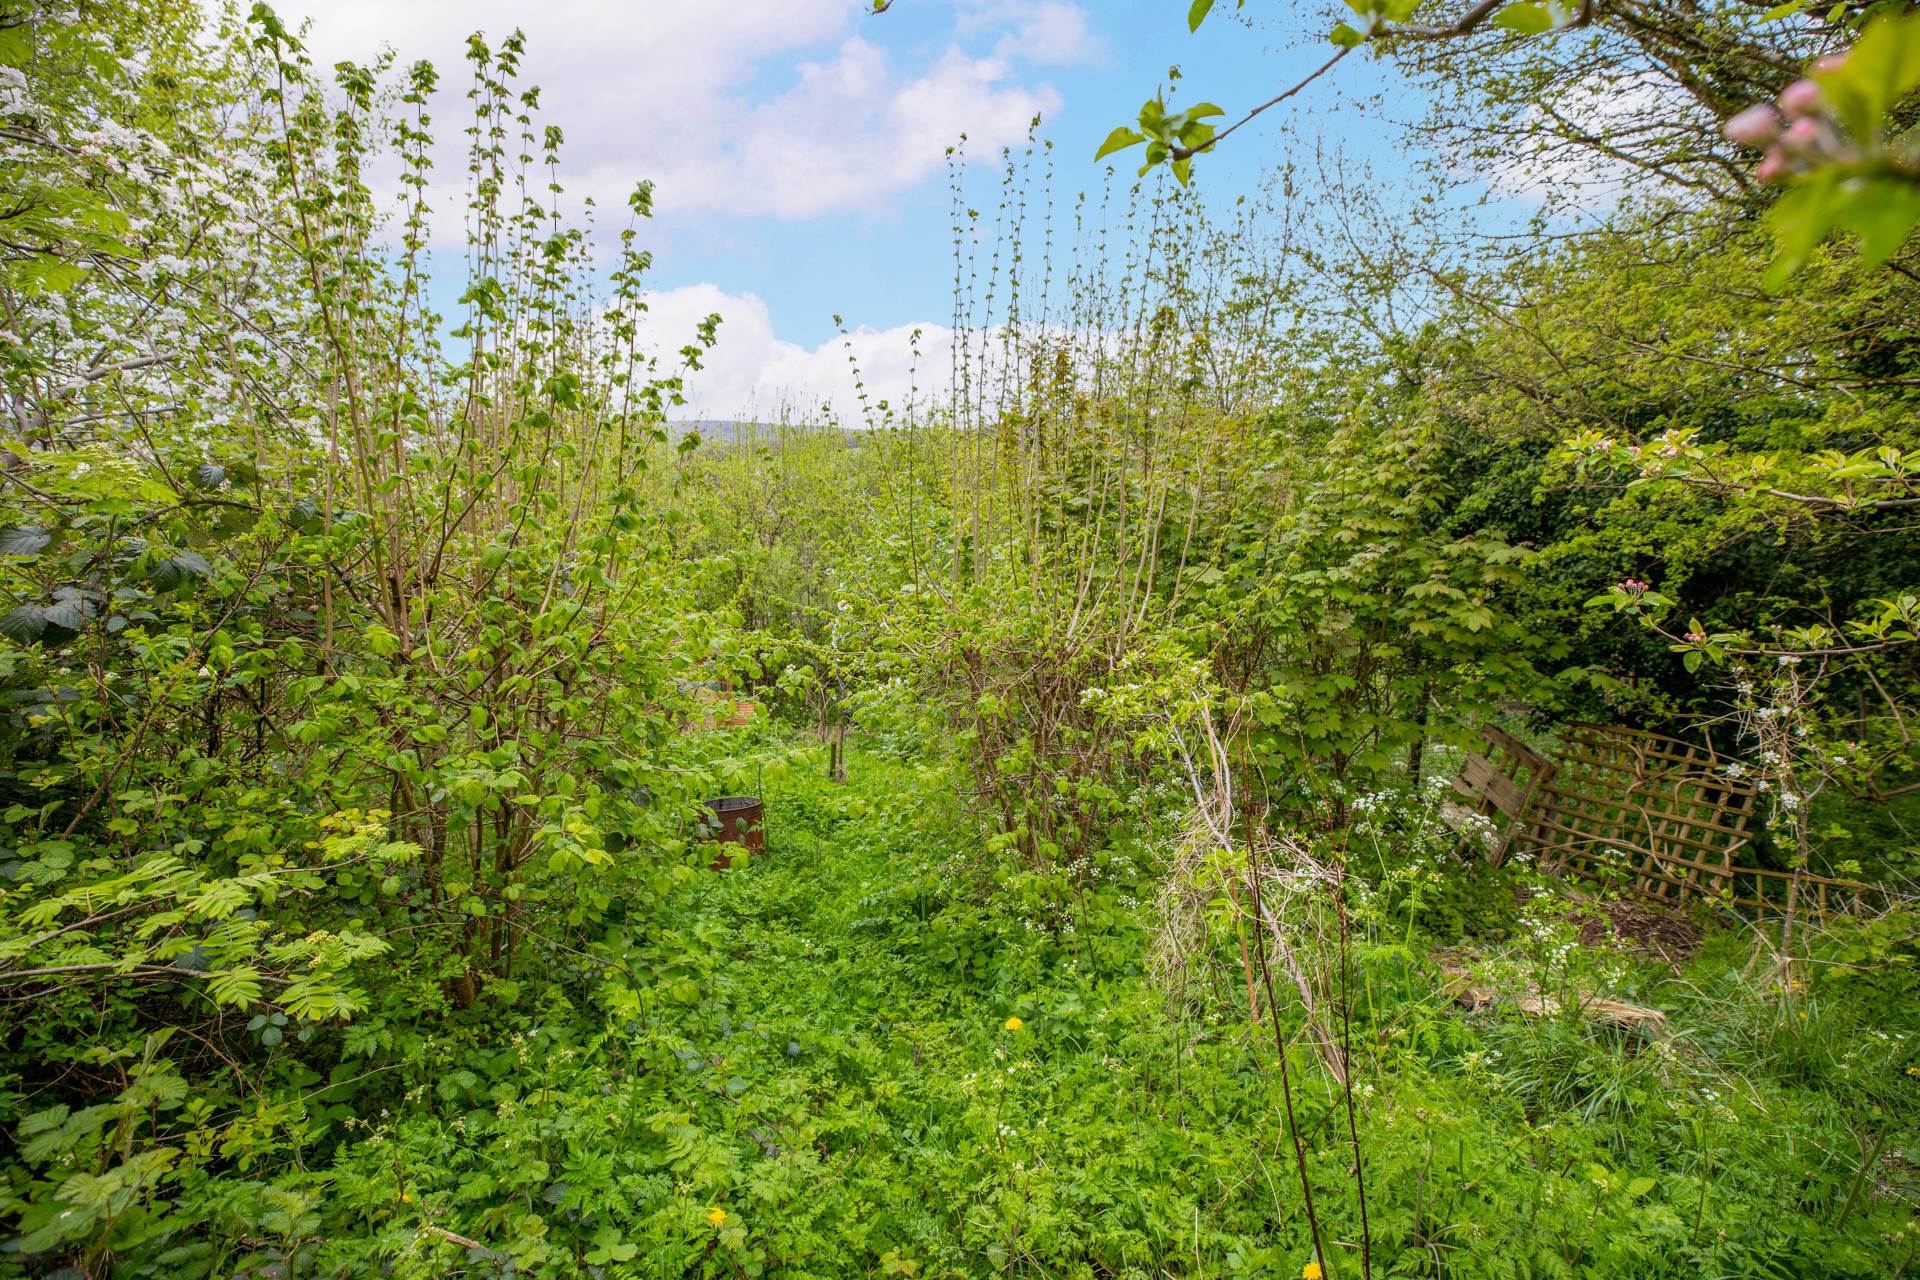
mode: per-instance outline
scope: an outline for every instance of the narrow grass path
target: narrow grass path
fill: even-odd
[[[1079,1276],[1149,1274],[1173,1252],[1183,1258],[1182,1274],[1206,1274],[1230,1250],[1252,1267],[1283,1210],[1259,1151],[1273,1159],[1278,1138],[1259,1106],[1270,1085],[1237,1033],[1169,1023],[1145,971],[1134,861],[1114,855],[1079,907],[1075,927],[1057,930],[1020,916],[1018,902],[1059,888],[988,875],[947,773],[858,753],[845,786],[805,769],[767,786],[767,854],[701,885],[695,933],[720,947],[701,1007],[712,1038],[684,1051],[680,1097],[724,1095],[734,1104],[713,1117],[764,1157],[726,1208],[748,1232],[776,1222],[780,1237],[800,1241],[817,1229],[822,1245],[784,1255],[785,1274],[866,1274],[823,1266],[826,1254],[875,1241],[873,1260],[892,1274]]]

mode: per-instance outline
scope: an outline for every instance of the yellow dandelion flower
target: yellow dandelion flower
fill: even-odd
[[[400,1193],[399,1198],[403,1203],[411,1203],[413,1198],[410,1194],[403,1191]]]
[[[1322,1280],[1324,1270],[1318,1260],[1310,1261],[1303,1267],[1302,1280]]]
[[[723,1226],[727,1221],[729,1216],[724,1209],[715,1206],[706,1216],[709,1223],[716,1227]]]
[[[1010,1016],[1004,1023],[1005,1030],[1012,1032],[1016,1032],[1022,1029],[1024,1023],[1022,1019],[1017,1016]]]

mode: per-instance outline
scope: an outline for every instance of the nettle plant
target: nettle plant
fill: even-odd
[[[331,1123],[299,1103],[257,1125],[233,1106],[252,1079],[407,1046],[406,1021],[514,999],[571,934],[673,883],[686,811],[712,775],[698,758],[662,775],[686,708],[674,674],[730,657],[729,618],[695,608],[658,503],[680,463],[662,423],[681,385],[641,351],[644,184],[603,274],[588,230],[561,217],[558,130],[536,122],[537,91],[513,85],[522,40],[473,41],[464,316],[453,326],[429,306],[433,67],[342,64],[323,80],[292,33],[263,4],[196,37],[191,11],[32,10],[0,31],[7,128],[28,139],[5,160],[32,215],[0,274],[7,432],[0,468],[0,678],[6,705],[0,801],[0,988],[34,1072],[0,1093],[0,1118],[22,1139],[0,1205],[30,1228],[15,1249],[66,1251],[88,1268],[166,1227],[164,1191],[189,1163],[281,1152]],[[390,215],[369,189],[376,165],[397,167],[404,196]],[[682,352],[689,364],[715,339],[711,318]],[[183,1083],[159,1105],[137,1093],[164,1078]]]

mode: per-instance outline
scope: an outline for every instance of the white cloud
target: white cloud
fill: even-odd
[[[1077,4],[1063,0],[964,0],[959,11],[958,29],[963,32],[1003,30],[996,51],[1003,56],[1019,56],[1040,64],[1066,65],[1104,60],[1108,51],[1103,40],[1090,29],[1087,12]]]
[[[457,149],[466,120],[465,37],[478,29],[496,46],[518,26],[528,31],[521,83],[541,85],[542,116],[566,131],[563,181],[573,192],[617,209],[639,178],[654,178],[664,213],[712,212],[797,218],[871,209],[941,170],[946,148],[966,132],[975,156],[1021,141],[1034,114],[1053,111],[1061,100],[1045,83],[1031,83],[1022,68],[1080,58],[1095,46],[1083,10],[1063,0],[1004,8],[967,2],[954,19],[954,44],[905,66],[880,43],[886,30],[858,19],[866,0],[730,0],[724,4],[551,0],[530,9],[522,0],[304,0],[314,9],[309,49],[322,67],[342,58],[366,59],[390,44],[403,62],[427,56],[441,71],[443,90],[434,114],[442,141]],[[451,153],[438,166],[443,183],[463,168]]]
[[[976,155],[1020,142],[1034,117],[1057,109],[1059,98],[1049,89],[1030,90],[1011,82],[1010,63],[999,57],[973,58],[954,47],[914,77],[898,75],[886,51],[857,36],[844,41],[832,61],[802,63],[792,88],[762,105],[731,114],[715,146],[689,148],[656,169],[661,196],[666,205],[801,218],[842,210],[869,210],[890,195],[912,187],[942,168],[946,150],[965,132]]]
[[[1645,149],[1659,140],[1687,132],[1685,123],[1699,108],[1669,81],[1645,73],[1630,73],[1588,77],[1570,86],[1553,105],[1559,122],[1542,122],[1535,150],[1511,149],[1495,163],[1454,164],[1454,170],[1485,182],[1492,194],[1570,214],[1605,214],[1638,192],[1662,188],[1659,176],[1567,135],[1572,131],[1585,138],[1630,140],[1634,149]]]
[[[430,189],[436,236],[457,239],[463,222],[468,35],[479,30],[495,48],[518,27],[527,33],[518,86],[541,86],[540,116],[566,134],[560,180],[573,198],[592,196],[603,228],[625,224],[625,199],[639,179],[653,179],[661,216],[809,219],[877,211],[943,171],[948,148],[966,134],[968,155],[983,159],[1024,140],[1034,115],[1055,112],[1061,101],[1038,69],[1105,56],[1085,10],[1070,0],[913,0],[946,30],[928,43],[925,11],[911,40],[905,20],[863,20],[871,0],[736,0],[711,4],[642,0],[387,0],[279,0],[289,22],[310,9],[309,53],[322,68],[344,58],[363,62],[390,46],[402,64],[428,57],[439,69],[442,88],[432,114],[441,144]],[[761,296],[695,284],[652,292],[646,333],[664,368],[672,368],[704,315],[723,314],[718,345],[689,378],[689,403],[676,417],[765,418],[829,409],[847,424],[863,421],[848,353],[857,361],[870,403],[904,405],[916,380],[922,400],[944,393],[953,334],[944,324],[864,329],[810,348],[780,337]],[[397,174],[382,174],[381,186],[398,192]],[[728,223],[713,234],[736,234],[748,224]]]
[[[660,358],[663,372],[678,365],[677,350],[690,341],[700,320],[715,312],[723,317],[717,346],[703,357],[702,368],[687,375],[688,405],[675,416],[692,419],[778,420],[783,414],[797,418],[816,414],[823,404],[845,425],[864,426],[851,357],[857,364],[870,406],[884,399],[901,412],[916,388],[921,403],[945,391],[953,333],[944,324],[904,325],[883,330],[858,329],[811,348],[778,337],[765,303],[755,294],[731,294],[708,282],[649,293],[642,341]]]

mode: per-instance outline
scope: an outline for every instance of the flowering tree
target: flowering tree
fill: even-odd
[[[1789,186],[1770,214],[1780,248],[1773,279],[1777,282],[1804,264],[1811,251],[1835,229],[1846,228],[1858,237],[1863,258],[1872,266],[1887,262],[1920,221],[1920,138],[1913,137],[1906,99],[1920,88],[1920,15],[1873,22],[1850,51],[1823,56],[1812,64],[1809,77],[1791,83],[1773,104],[1755,104],[1731,118],[1724,129],[1730,140],[1766,151],[1754,174],[1762,180]]]

